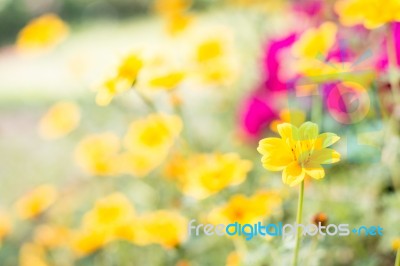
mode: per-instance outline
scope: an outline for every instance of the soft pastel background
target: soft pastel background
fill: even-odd
[[[261,138],[278,136],[276,125],[284,121],[298,126],[306,120],[318,124],[320,132],[332,132],[342,138],[332,146],[341,154],[341,161],[325,167],[325,176],[322,180],[306,179],[303,222],[348,223],[351,227],[379,225],[384,228],[384,236],[309,237],[303,238],[300,253],[300,265],[393,265],[400,243],[400,170],[399,166],[400,78],[398,67],[400,59],[400,2],[393,0],[380,10],[370,9],[380,1],[369,0],[360,5],[357,0],[333,1],[303,0],[298,1],[212,0],[62,0],[0,0],[0,266],[95,265],[290,265],[294,246],[294,239],[256,237],[249,242],[239,237],[187,237],[187,222],[194,218],[198,223],[263,222],[294,223],[296,215],[298,189],[283,183],[280,172],[270,172],[263,168],[257,146]],[[357,7],[346,9],[349,3]]]

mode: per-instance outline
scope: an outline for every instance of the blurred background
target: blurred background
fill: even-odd
[[[103,0],[0,0],[0,196],[0,266],[93,265],[290,265],[295,240],[258,236],[247,242],[243,237],[188,236],[188,222],[194,218],[199,223],[293,223],[296,218],[298,189],[283,183],[281,172],[272,172],[263,168],[257,147],[260,140],[267,137],[278,137],[277,125],[284,122],[299,126],[306,121],[317,123],[320,133],[331,132],[341,137],[332,147],[341,154],[340,162],[325,166],[325,178],[318,180],[306,178],[305,187],[303,223],[349,224],[351,228],[364,225],[384,227],[383,236],[323,236],[306,237],[302,240],[299,265],[393,265],[400,246],[400,171],[399,167],[400,77],[400,19],[393,10],[400,10],[400,4],[395,1],[378,12],[369,11],[357,0],[320,1],[316,0],[281,1],[233,0]]]

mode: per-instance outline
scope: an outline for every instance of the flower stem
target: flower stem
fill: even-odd
[[[400,247],[397,251],[396,260],[395,261],[395,265],[393,266],[400,266]]]
[[[391,30],[391,26],[390,24],[387,30],[387,50],[389,65],[389,82],[391,86],[392,91],[395,103],[400,105],[400,89],[398,77],[398,72],[397,74],[398,69],[396,61],[396,55],[395,42],[393,34]]]
[[[302,220],[303,200],[304,196],[304,179],[301,183],[300,187],[298,204],[297,213],[296,223],[299,224],[301,224]],[[300,241],[301,235],[302,233],[301,228],[297,227],[297,231],[296,238],[294,254],[293,261],[293,266],[297,266],[298,262],[298,257],[300,246]]]

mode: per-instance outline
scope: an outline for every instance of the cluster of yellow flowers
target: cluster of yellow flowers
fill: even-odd
[[[352,26],[358,24],[363,24],[366,28],[371,29],[381,26],[386,23],[394,21],[400,21],[400,1],[396,0],[388,0],[383,3],[379,0],[340,0],[336,2],[335,8],[340,17],[341,23],[347,26]]]
[[[86,255],[102,247],[106,244],[116,240],[123,240],[130,241],[138,245],[159,244],[166,248],[170,248],[174,247],[186,239],[186,219],[178,213],[173,211],[161,210],[141,215],[136,215],[134,208],[127,197],[121,193],[116,192],[97,201],[93,209],[87,212],[84,217],[80,229],[72,236],[72,248],[80,256]]]
[[[269,216],[280,208],[282,201],[280,193],[276,191],[259,190],[253,196],[247,197],[241,194],[237,194],[231,197],[226,204],[223,205],[212,210],[208,216],[209,221],[214,224],[228,224],[236,222],[240,224],[251,224],[262,220]]]
[[[175,179],[179,185],[183,193],[198,199],[203,199],[218,192],[227,187],[240,184],[246,179],[247,174],[252,168],[252,164],[250,161],[241,159],[237,153],[227,153],[223,154],[219,153],[212,153],[210,154],[194,154],[184,158],[181,156],[176,156],[170,161],[166,167],[166,175],[171,178]]]
[[[106,133],[91,135],[84,138],[78,145],[76,149],[76,160],[83,169],[90,174],[102,176],[107,176],[125,173],[140,177],[144,176],[161,164],[166,157],[175,140],[182,130],[182,122],[180,118],[174,115],[169,115],[168,114],[151,114],[144,118],[135,121],[130,124],[129,128],[122,141],[124,151],[120,152],[121,144],[120,140],[114,133]]]
[[[214,29],[210,32],[202,30],[199,36],[195,36],[193,46],[190,47],[190,52],[183,49],[182,53],[188,53],[184,60],[174,52],[168,52],[152,51],[148,48],[129,53],[122,57],[119,62],[113,69],[110,76],[94,87],[97,91],[96,103],[101,106],[105,106],[109,104],[115,96],[134,87],[141,95],[152,92],[156,90],[162,90],[171,91],[178,88],[186,83],[192,83],[206,85],[225,85],[230,84],[234,78],[238,68],[230,34],[224,29]]]

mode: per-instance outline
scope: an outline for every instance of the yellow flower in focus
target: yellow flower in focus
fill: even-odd
[[[174,211],[162,210],[157,211],[145,214],[139,218],[138,223],[138,229],[137,236],[134,242],[140,245],[146,245],[155,243],[160,245],[167,249],[175,247],[184,241],[187,237],[187,219],[178,213]]]
[[[35,244],[31,243],[27,243],[23,244],[20,250],[19,259],[19,265],[22,266],[47,266],[49,265],[46,260],[46,255],[45,250],[41,247]]]
[[[232,153],[221,154],[217,153],[213,154],[197,154],[193,155],[187,159],[181,159],[181,166],[178,171],[170,173],[176,175],[175,179],[177,180],[184,194],[189,195],[197,199],[202,199],[216,193],[229,186],[237,185],[243,182],[252,167],[252,163],[247,160],[241,160],[238,154]]]
[[[227,224],[237,222],[240,224],[253,223],[263,220],[281,205],[281,198],[278,193],[274,192],[264,191],[260,191],[251,197],[247,197],[243,195],[239,194],[232,197],[229,200],[225,205],[216,208],[211,211],[208,218],[211,223],[218,224]]]
[[[46,14],[31,21],[19,32],[16,45],[19,50],[24,52],[41,51],[41,50],[53,48],[64,40],[68,34],[69,30],[67,25],[57,15],[53,14]]]
[[[275,120],[272,121],[270,125],[270,129],[275,132],[277,133],[278,132],[277,128],[278,124],[285,123],[290,123],[297,127],[304,123],[306,119],[306,114],[302,110],[292,109],[283,109],[279,114],[279,119]]]
[[[382,1],[378,0],[338,0],[335,5],[335,10],[339,15],[341,23],[346,26],[352,26],[358,24],[363,24],[365,28],[371,29],[379,27],[386,23],[396,21],[400,21],[400,1],[396,0],[388,0],[383,3]]]
[[[76,128],[79,123],[80,119],[80,112],[79,107],[75,104],[71,102],[59,102],[51,107],[47,112],[41,119],[39,125],[39,132],[42,137],[48,139],[54,139],[62,137],[66,135]]]
[[[26,195],[21,198],[16,202],[15,206],[18,216],[22,219],[33,219],[51,206],[55,201],[57,197],[57,191],[55,187],[51,185],[41,185],[30,192]]]
[[[174,115],[160,114],[151,114],[144,118],[133,122],[132,121],[124,138],[124,145],[127,151],[119,156],[119,161],[122,172],[134,175],[140,177],[144,176],[161,164],[168,154],[169,151],[175,142],[175,140],[182,130],[183,124],[180,118]]]
[[[306,122],[298,128],[288,123],[278,125],[278,132],[282,138],[266,138],[261,140],[257,149],[262,156],[262,163],[265,169],[272,171],[279,171],[283,170],[282,175],[282,179],[284,183],[293,186],[298,184],[303,181],[306,177],[311,177],[317,179],[322,179],[325,175],[325,171],[321,165],[334,163],[340,161],[340,154],[334,150],[326,148],[341,139],[336,134],[330,133],[319,134],[318,126],[314,123]]]
[[[325,22],[317,28],[313,28],[308,30],[302,34],[299,40],[293,45],[292,50],[293,54],[298,57],[303,58],[315,58],[319,55],[325,55],[333,46],[335,42],[336,38],[337,31],[337,27],[334,23],[330,22]]]
[[[10,218],[4,211],[0,211],[0,245],[2,241],[7,235],[9,235],[12,230],[12,223]]]
[[[35,230],[34,235],[34,240],[35,244],[36,244],[49,249],[56,248],[61,246],[66,245],[69,239],[70,233],[68,228],[60,226],[56,226],[48,224],[38,226]]]
[[[118,137],[112,133],[102,133],[88,136],[81,140],[78,145],[75,152],[75,157],[76,161],[80,167],[90,174],[102,176],[106,176],[115,175],[119,172],[118,166],[117,157],[120,147],[120,142]]]
[[[396,251],[400,249],[400,238],[397,238],[393,240],[392,243],[392,248],[395,252]]]

